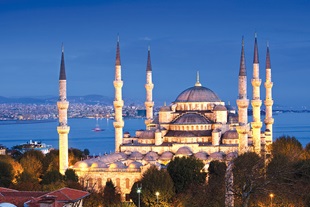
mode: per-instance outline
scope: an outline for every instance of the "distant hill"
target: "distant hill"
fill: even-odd
[[[58,97],[54,96],[41,96],[21,97],[6,97],[0,96],[0,104],[6,103],[10,104],[11,103],[32,104],[54,104],[58,101]],[[96,104],[107,105],[113,105],[114,98],[112,97],[105,96],[93,94],[94,95],[76,96],[68,96],[67,98],[70,103],[83,103],[92,105]],[[124,98],[125,104],[128,105],[134,103],[138,104],[142,103],[143,105],[143,101],[139,100],[133,100],[129,98],[128,99]]]
[[[26,97],[6,97],[0,96],[0,103],[12,103],[33,104],[54,104],[58,101],[58,97],[54,96],[50,96]],[[68,100],[72,103],[77,103],[94,104],[112,105],[114,99],[111,97],[104,96],[100,95],[87,95],[85,96],[68,96]]]

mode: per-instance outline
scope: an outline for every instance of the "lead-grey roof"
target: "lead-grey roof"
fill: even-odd
[[[212,122],[204,116],[200,114],[196,113],[186,113],[182,115],[173,122],[173,124],[209,124]]]
[[[219,97],[210,89],[202,86],[194,86],[185,90],[176,98],[175,102],[219,102],[221,101]]]

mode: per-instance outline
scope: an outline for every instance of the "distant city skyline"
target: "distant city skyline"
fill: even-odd
[[[234,105],[238,92],[238,76],[241,48],[241,37],[245,37],[245,52],[248,81],[248,98],[252,98],[251,86],[254,38],[254,32],[258,35],[260,70],[260,78],[265,82],[265,67],[266,45],[268,40],[270,47],[272,78],[274,83],[273,96],[276,105],[306,106],[310,107],[310,96],[306,94],[310,87],[309,75],[310,61],[310,2],[305,0],[291,1],[214,1],[157,0],[145,1],[141,0],[125,1],[94,1],[88,2],[80,0],[72,1],[48,0],[44,1],[34,0],[27,1],[15,0],[0,1],[0,67],[1,73],[0,96],[33,96],[58,95],[58,82],[62,42],[64,43],[68,90],[68,96],[95,94],[114,97],[113,84],[117,33],[120,37],[120,44],[123,82],[123,96],[139,100],[145,100],[145,76],[148,46],[150,45],[153,72],[154,94],[153,98],[157,106],[166,101],[168,105],[184,90],[194,85],[196,81],[196,72],[199,71],[202,85],[212,90],[224,101]],[[261,96],[265,100],[265,90],[262,83]]]

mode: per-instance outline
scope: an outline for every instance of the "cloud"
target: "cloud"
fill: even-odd
[[[149,37],[143,37],[139,39],[142,39],[140,40],[147,41],[151,41],[151,38]]]

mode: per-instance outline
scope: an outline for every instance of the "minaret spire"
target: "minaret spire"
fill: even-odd
[[[273,125],[274,121],[272,111],[272,107],[274,102],[272,98],[272,91],[273,83],[271,77],[271,66],[270,59],[269,44],[267,43],[266,63],[266,80],[264,86],[265,84],[266,93],[266,97],[264,102],[266,110],[265,120],[264,121],[266,126],[265,139],[267,150],[269,150],[268,147],[272,142],[273,140]]]
[[[147,66],[146,69],[146,82],[145,86],[146,92],[146,99],[145,103],[146,111],[146,118],[145,122],[147,130],[149,128],[148,126],[153,120],[153,108],[154,104],[153,100],[152,93],[154,86],[154,85],[152,82],[152,70],[151,59],[150,46],[148,46]]]
[[[195,86],[202,86],[199,80],[199,71],[197,71],[196,78],[196,82]]]
[[[251,82],[253,87],[253,97],[251,101],[252,108],[253,112],[253,120],[251,124],[252,128],[252,135],[254,150],[257,154],[261,154],[261,131],[262,125],[260,112],[261,110],[262,101],[260,98],[260,92],[261,80],[259,76],[259,69],[258,50],[257,39],[257,35],[255,32],[254,50],[253,71],[253,77]]]
[[[59,171],[61,174],[65,174],[65,172],[68,168],[68,134],[70,130],[70,128],[67,123],[67,111],[69,106],[69,102],[67,101],[66,84],[66,74],[65,70],[64,51],[64,47],[62,44],[62,51],[60,68],[59,85],[59,100],[57,103],[59,118],[59,125],[57,129],[59,136]]]
[[[121,75],[121,71],[120,50],[120,46],[119,35],[117,41],[116,53],[115,74],[115,79],[113,83],[114,84],[115,92],[115,99],[113,103],[114,105],[115,116],[115,120],[113,124],[115,129],[115,152],[120,152],[121,150],[120,148],[122,144],[123,140],[123,131],[124,123],[122,115],[122,111],[124,103],[122,99],[122,91],[123,83]]]
[[[245,153],[248,149],[248,134],[249,130],[248,117],[248,109],[249,101],[247,98],[247,80],[245,63],[244,46],[244,40],[242,36],[242,45],[240,63],[239,73],[238,90],[238,97],[237,101],[238,109],[238,119],[239,125],[235,128],[237,129],[239,142],[238,153],[241,154]]]

